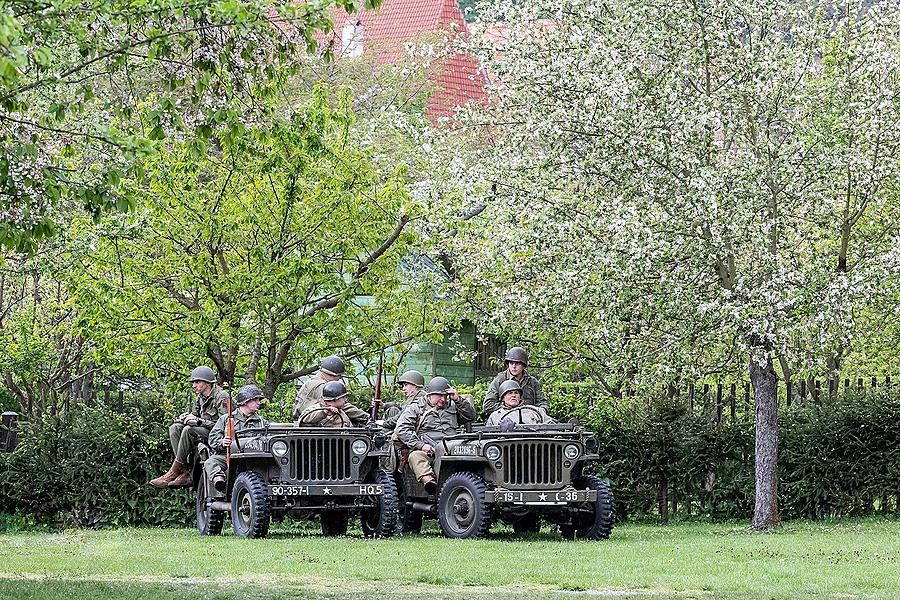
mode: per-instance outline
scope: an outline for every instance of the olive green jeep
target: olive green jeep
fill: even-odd
[[[239,431],[232,445],[224,493],[215,492],[202,469],[202,460],[197,461],[193,471],[196,493],[197,526],[201,535],[218,535],[222,530],[225,514],[230,513],[235,535],[257,539],[267,535],[271,520],[320,518],[323,535],[345,535],[351,515],[359,515],[364,535],[388,538],[396,532],[398,518],[398,493],[394,478],[378,466],[387,449],[385,437],[377,428],[344,427],[340,428],[297,427],[293,424],[273,424],[267,427]],[[207,447],[200,457],[209,456]]]
[[[403,495],[401,502],[401,531],[419,532],[424,516],[437,516],[443,535],[452,538],[472,538],[486,535],[496,519],[510,524],[517,533],[540,531],[542,520],[555,524],[564,538],[600,540],[610,537],[614,519],[614,497],[606,481],[585,472],[588,463],[599,460],[596,450],[596,440],[585,433],[581,427],[567,423],[517,425],[509,431],[496,426],[474,426],[469,431],[444,438],[435,442],[436,453],[433,467],[438,484],[437,494],[429,494],[407,465],[402,473],[396,473]]]

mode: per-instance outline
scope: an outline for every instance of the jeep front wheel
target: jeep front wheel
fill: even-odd
[[[615,504],[613,495],[607,483],[596,476],[586,476],[572,482],[578,489],[597,490],[597,500],[592,503],[584,503],[575,507],[578,511],[573,514],[571,523],[561,524],[559,529],[563,538],[570,540],[578,539],[595,540],[609,539],[612,530],[615,514]]]
[[[224,512],[209,508],[209,496],[207,490],[208,484],[205,473],[201,472],[196,491],[196,507],[197,527],[200,535],[207,536],[212,536],[219,535],[222,531],[224,520]]]
[[[438,496],[438,513],[440,525],[444,535],[449,538],[463,539],[481,537],[489,532],[492,522],[491,509],[485,499],[487,487],[483,479],[473,473],[464,472],[451,475],[442,486]]]
[[[375,496],[376,507],[363,509],[361,513],[361,525],[364,536],[385,538],[393,536],[398,527],[399,513],[399,496],[394,479],[390,473],[382,470],[374,472],[374,477],[370,477],[372,483],[382,486],[384,493],[380,496]]]
[[[242,473],[236,478],[232,494],[232,506],[231,517],[235,535],[250,538],[262,538],[267,535],[270,521],[270,500],[267,486],[262,477],[251,471]]]

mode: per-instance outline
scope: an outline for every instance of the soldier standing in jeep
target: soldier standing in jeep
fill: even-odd
[[[228,415],[222,415],[211,430],[208,439],[208,444],[214,453],[204,463],[204,470],[208,478],[217,492],[224,492],[226,481],[225,473],[226,461],[226,448],[230,447],[233,440],[226,435],[226,428]],[[261,390],[256,385],[250,384],[240,388],[237,394],[237,406],[232,413],[235,433],[246,429],[267,427],[269,421],[257,414],[264,396]]]
[[[302,413],[308,408],[322,402],[324,386],[330,382],[340,382],[346,370],[344,361],[340,357],[332,355],[322,359],[318,373],[305,382],[297,394],[292,412],[292,420],[297,421]]]
[[[370,414],[348,403],[349,393],[343,383],[336,381],[326,383],[323,389],[321,401],[309,407],[299,416],[298,425],[303,426],[333,427],[337,428],[344,427],[355,427],[364,426],[369,420]]]
[[[199,442],[206,441],[212,428],[221,415],[225,414],[228,394],[218,386],[212,369],[206,366],[199,366],[192,370],[190,379],[193,390],[196,394],[196,400],[190,411],[181,414],[170,427],[169,432],[174,455],[173,463],[166,473],[150,481],[151,485],[158,488],[191,486],[193,482],[190,471],[186,466],[189,457],[195,450]]]
[[[506,370],[498,374],[492,381],[487,391],[483,404],[484,415],[490,415],[501,406],[499,388],[506,381],[515,381],[519,384],[523,405],[538,406],[547,411],[549,410],[549,403],[542,391],[538,380],[526,372],[529,359],[527,351],[520,347],[512,347],[505,355]]]
[[[423,485],[429,494],[434,494],[437,490],[437,484],[432,467],[436,449],[433,443],[447,435],[459,433],[461,427],[475,419],[475,408],[466,397],[460,396],[446,378],[434,376],[427,387],[425,403],[410,403],[399,417],[393,437],[410,450],[408,461],[416,477]]]

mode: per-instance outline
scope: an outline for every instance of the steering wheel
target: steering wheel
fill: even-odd
[[[528,405],[520,406],[509,409],[503,418],[505,419],[509,417],[510,413],[514,412],[518,412],[518,424],[540,424],[544,423],[544,414],[535,407]],[[536,415],[536,421],[532,423],[527,423],[523,421],[523,412],[521,412],[526,410],[530,411]]]
[[[341,427],[353,427],[352,422],[343,410],[338,409],[338,413],[341,418]],[[320,406],[315,408],[311,412],[326,410],[336,407]],[[318,423],[310,424],[302,423],[301,422],[300,426],[315,426],[320,424]]]

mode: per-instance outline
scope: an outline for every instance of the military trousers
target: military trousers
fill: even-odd
[[[210,432],[209,428],[198,426],[188,426],[180,422],[176,422],[169,427],[170,440],[176,460],[183,464],[187,464],[187,459],[197,446],[200,441],[206,442]]]
[[[408,459],[408,463],[419,481],[426,477],[434,477],[434,473],[432,466],[434,456],[420,450],[410,452]]]
[[[217,475],[225,475],[225,471],[227,464],[226,455],[222,454],[211,454],[204,462],[203,467],[208,479],[210,480]]]

